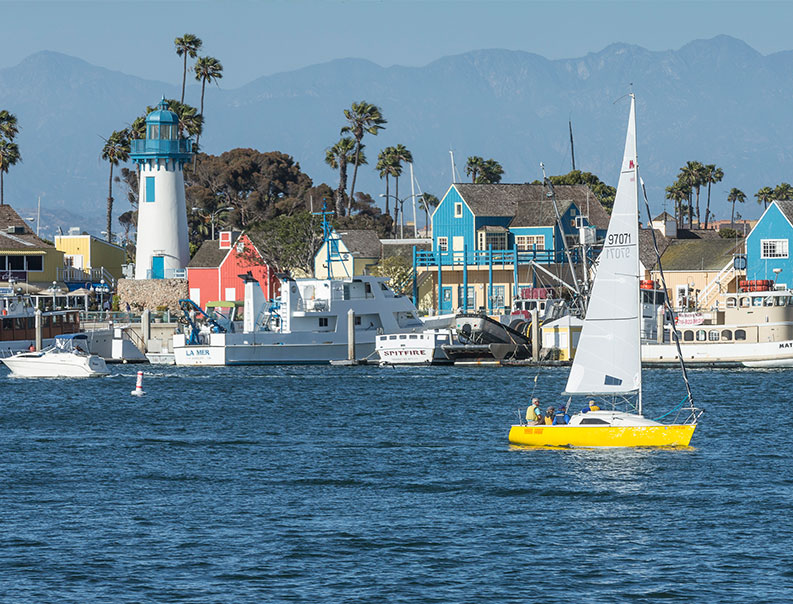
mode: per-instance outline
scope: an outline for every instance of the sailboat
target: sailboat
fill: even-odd
[[[630,93],[631,102],[625,148],[614,206],[593,286],[578,346],[563,396],[569,397],[563,408],[569,409],[575,395],[599,399],[599,409],[572,414],[566,425],[512,425],[509,434],[510,443],[519,445],[591,447],[655,447],[688,446],[702,411],[694,407],[687,381],[688,396],[672,411],[687,416],[680,424],[665,424],[642,416],[642,381],[640,335],[639,260],[639,180],[636,144],[635,97]]]

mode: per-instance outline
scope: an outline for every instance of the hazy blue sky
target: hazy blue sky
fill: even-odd
[[[83,58],[88,62],[145,78],[176,82],[181,77],[180,61],[173,51],[173,38],[189,31],[204,39],[204,53],[220,59],[225,66],[223,88],[234,88],[261,76],[342,57],[362,57],[383,65],[422,65],[443,56],[483,48],[501,48],[530,51],[551,58],[577,57],[600,50],[612,42],[634,43],[652,50],[675,49],[694,39],[726,34],[740,38],[764,54],[792,48],[790,25],[793,21],[793,2],[742,1],[658,2],[556,1],[552,2],[485,0],[394,0],[190,1],[160,2],[109,0],[94,2],[65,0],[12,2],[0,0],[0,13],[3,50],[0,67],[13,66],[28,55],[41,50],[53,50]]]

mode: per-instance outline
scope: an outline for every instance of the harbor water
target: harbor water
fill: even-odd
[[[706,412],[687,450],[522,450],[508,446],[506,433],[534,391],[536,368],[257,367],[209,368],[145,367],[144,398],[130,396],[138,366],[114,366],[109,378],[89,380],[33,380],[12,378],[0,368],[0,601],[7,602],[252,602],[791,602],[793,591],[793,473],[790,462],[793,443],[792,371],[720,370],[690,372],[695,396]],[[646,415],[653,418],[677,404],[684,395],[678,371],[647,370]],[[542,369],[534,392],[545,405],[555,403],[566,381],[567,369]]]

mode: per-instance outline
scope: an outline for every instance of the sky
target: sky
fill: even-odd
[[[422,66],[439,58],[478,49],[499,48],[532,52],[551,58],[576,58],[618,42],[635,44],[651,50],[676,49],[693,40],[727,34],[743,40],[763,54],[791,49],[790,24],[793,20],[793,2],[730,1],[557,1],[553,2],[488,0],[345,0],[182,1],[166,2],[113,0],[95,1],[0,1],[3,46],[0,68],[13,66],[36,51],[52,50],[78,57],[94,64],[144,78],[175,82],[181,79],[181,60],[174,54],[173,39],[189,31],[205,42],[201,54],[217,58],[224,64],[223,88],[233,89],[260,77],[335,59],[351,57],[367,59],[381,65]]]

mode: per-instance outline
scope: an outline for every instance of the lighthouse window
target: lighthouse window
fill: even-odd
[[[150,140],[154,140],[159,138],[159,125],[154,124],[149,126],[149,133],[148,137]]]
[[[150,177],[146,176],[146,185],[145,202],[155,202],[155,177]]]

